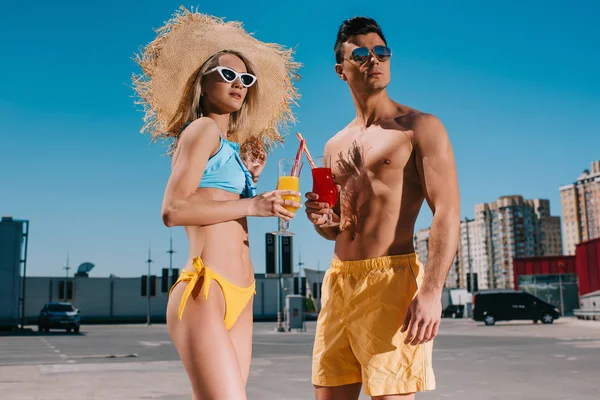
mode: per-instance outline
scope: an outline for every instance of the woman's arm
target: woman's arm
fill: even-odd
[[[220,143],[220,134],[219,129],[215,122],[208,118],[202,118],[195,121],[186,128],[182,134],[178,144],[178,153],[172,167],[172,171],[164,193],[161,213],[163,221],[166,226],[202,226],[241,218],[248,214],[248,201],[239,200],[227,201],[213,201],[199,198],[194,195],[198,187],[210,155],[216,151]]]
[[[240,199],[225,201],[217,201],[201,198],[195,194],[200,182],[209,158],[218,148],[220,141],[220,132],[214,121],[208,118],[202,118],[195,121],[186,128],[178,143],[178,155],[173,165],[171,174],[165,190],[161,212],[164,224],[169,227],[176,226],[202,226],[235,220],[248,216],[278,216],[282,218],[290,218],[294,215],[283,208],[281,196],[290,191],[276,191],[263,194],[251,199]]]

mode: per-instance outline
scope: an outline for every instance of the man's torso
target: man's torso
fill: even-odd
[[[414,225],[424,199],[424,193],[417,168],[412,126],[421,113],[408,108],[408,112],[399,112],[399,117],[380,121],[368,127],[355,127],[351,124],[333,137],[326,146],[326,154],[331,154],[334,179],[342,188],[340,196],[340,233],[336,239],[335,252],[336,257],[341,260],[358,260],[390,255],[405,254],[414,251],[413,241]]]

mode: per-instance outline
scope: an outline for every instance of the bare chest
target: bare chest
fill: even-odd
[[[340,138],[330,150],[332,159],[332,170],[336,183],[345,186],[349,181],[366,180],[373,182],[378,181],[392,186],[396,183],[401,183],[406,169],[410,169],[413,151],[413,147],[408,135],[401,131],[380,129],[374,132],[349,132]]]

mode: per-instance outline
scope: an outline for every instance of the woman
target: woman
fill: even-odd
[[[146,127],[157,137],[175,138],[172,148],[172,171],[163,197],[162,216],[166,226],[184,226],[190,243],[190,255],[186,266],[170,294],[167,309],[168,330],[191,382],[194,399],[245,399],[245,385],[250,370],[252,329],[252,301],[255,290],[254,274],[249,253],[246,216],[273,216],[288,220],[294,216],[282,206],[301,207],[298,203],[282,199],[282,195],[299,194],[291,191],[274,191],[254,196],[254,184],[266,161],[265,149],[281,139],[276,125],[291,119],[290,104],[297,96],[291,80],[298,65],[291,60],[291,53],[274,45],[261,43],[243,31],[238,23],[227,23],[183,9],[158,32],[158,36],[138,59],[145,75],[133,77],[136,89],[146,107]],[[239,153],[241,141],[246,156],[244,163]]]

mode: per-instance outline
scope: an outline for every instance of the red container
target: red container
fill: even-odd
[[[525,275],[536,275],[559,274],[573,274],[577,273],[576,256],[543,256],[539,257],[535,257],[517,258],[513,259],[514,282],[515,290],[518,290],[518,277]]]
[[[600,238],[581,243],[576,246],[576,260],[577,272],[579,279],[579,294],[581,296],[594,291],[600,290]]]
[[[329,207],[333,207],[336,203],[338,198],[338,191],[332,176],[332,172],[330,168],[321,167],[312,169],[313,181],[313,192],[319,195],[318,201],[328,203]]]

